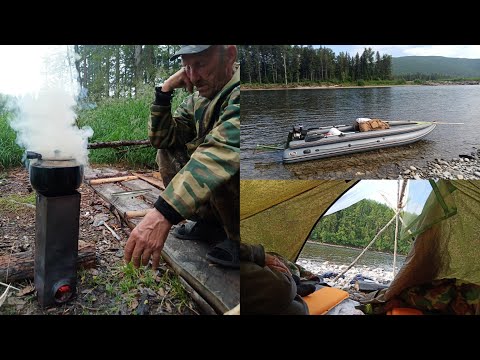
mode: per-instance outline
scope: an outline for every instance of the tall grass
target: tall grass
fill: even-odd
[[[142,95],[134,99],[107,99],[98,104],[94,109],[88,110],[81,110],[78,114],[77,123],[79,127],[89,126],[93,129],[94,133],[93,137],[89,139],[89,142],[103,142],[123,140],[144,140],[148,139],[148,122],[150,111],[150,106],[153,99],[154,90],[152,88],[151,92],[144,91]],[[143,167],[156,168],[155,159],[156,149],[150,146],[126,146],[128,147],[114,148],[92,149],[89,153],[89,159],[91,163],[114,164],[124,164],[130,167]],[[176,108],[187,95],[183,92],[178,92],[172,102],[172,110]]]
[[[11,113],[4,111],[6,112],[0,112],[0,170],[8,168],[22,165],[22,157],[24,152],[23,149],[18,146],[15,141],[16,139],[16,135],[15,131],[11,128],[9,124],[9,120],[11,116]]]
[[[78,127],[90,126],[94,132],[93,136],[89,139],[89,143],[128,140],[148,140],[148,122],[150,111],[150,106],[154,97],[154,88],[144,88],[138,98],[105,99],[95,104],[92,109],[76,110],[77,118],[76,122]],[[109,148],[91,149],[89,153],[89,163],[114,165],[119,164],[134,168],[156,168],[155,160],[156,150],[149,145],[145,146],[130,146],[115,148]],[[9,118],[13,115],[7,111],[2,111],[0,115],[0,170],[22,165],[22,158],[24,150],[15,143],[16,134],[9,125]],[[172,103],[172,111],[184,100],[187,95],[186,91],[177,91]]]

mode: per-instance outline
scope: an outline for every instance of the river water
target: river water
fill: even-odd
[[[305,245],[299,257],[298,261],[305,260],[309,260],[313,262],[320,263],[327,261],[332,264],[341,265],[350,265],[364,249],[358,249],[331,245],[308,241]],[[393,268],[393,254],[367,250],[358,261],[356,264],[357,267],[364,266],[371,268],[380,268],[390,270]],[[397,255],[396,263],[397,267],[401,267],[405,260],[405,256]]]
[[[395,179],[400,172],[412,165],[421,167],[425,166],[427,161],[439,158],[450,160],[461,154],[470,154],[474,146],[480,147],[480,85],[444,85],[440,86],[402,86],[367,88],[341,88],[274,90],[242,90],[241,101],[241,178],[246,179],[310,179],[314,178],[341,179],[357,177]],[[353,123],[357,117],[378,118],[388,120],[406,120],[433,121],[453,123],[464,123],[464,125],[437,125],[434,131],[418,142],[409,145],[292,164],[282,164],[282,150],[257,151],[257,144],[266,145],[279,144],[283,147],[289,131],[293,125],[301,125],[305,128]]]

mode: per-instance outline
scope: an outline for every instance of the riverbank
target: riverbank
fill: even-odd
[[[407,81],[404,83],[378,84],[378,85],[373,84],[368,85],[340,84],[328,84],[310,85],[292,84],[288,85],[280,84],[273,84],[255,85],[241,84],[241,90],[303,90],[334,89],[342,88],[340,89],[367,88],[383,88],[394,87],[417,86],[431,86],[454,85],[480,85],[480,81],[476,80],[462,81],[453,81],[445,80],[443,81],[428,81],[416,83],[412,81]]]
[[[333,85],[326,85],[304,86],[285,86],[263,87],[249,87],[241,84],[241,90],[253,90],[251,91],[260,90],[314,90],[331,89],[335,89],[342,88],[340,89],[363,88],[386,88],[394,86],[411,86],[409,85],[367,85],[363,86],[347,85],[342,85],[337,84]]]
[[[403,169],[400,176],[406,179],[418,179],[440,178],[452,180],[480,180],[480,150],[474,147],[470,153],[464,154],[459,154],[457,158],[453,158],[450,160],[440,159],[438,158],[431,161],[427,161],[427,165],[421,168],[412,166]]]
[[[242,90],[303,90],[315,90],[338,89],[345,89],[368,88],[383,88],[395,86],[409,86],[414,84],[392,85],[366,85],[362,86],[356,85],[344,85],[340,84],[326,85],[313,85],[309,86],[301,85],[288,86],[283,85],[271,86],[257,86],[253,87],[246,85],[242,84],[241,87]]]

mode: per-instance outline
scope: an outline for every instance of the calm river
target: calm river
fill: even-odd
[[[246,179],[269,179],[350,178],[361,176],[368,178],[396,178],[400,172],[411,165],[424,166],[427,160],[442,158],[446,160],[457,158],[459,154],[470,154],[474,146],[480,147],[480,85],[444,85],[440,86],[402,86],[371,88],[340,88],[293,90],[242,90],[241,99],[241,178]],[[286,165],[282,164],[282,150],[256,151],[257,144],[265,145],[284,144],[289,130],[295,125],[303,125],[304,128],[353,123],[357,117],[378,118],[388,120],[410,120],[464,123],[464,125],[438,125],[426,138],[410,145]]]
[[[312,260],[316,262],[322,263],[326,261],[338,265],[350,265],[364,249],[358,249],[335,246],[308,241],[305,245],[298,259]],[[371,251],[366,251],[358,261],[356,266],[360,266],[364,265],[370,268],[376,268],[391,269],[393,265],[393,254]],[[397,255],[397,266],[401,267],[405,260],[405,256]]]

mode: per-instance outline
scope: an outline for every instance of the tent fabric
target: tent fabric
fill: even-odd
[[[266,251],[278,253],[287,259],[295,262],[308,236],[318,220],[338,197],[356,183],[355,181],[335,180],[317,180],[313,181],[307,180],[241,180],[240,189],[240,221],[241,241],[250,244],[262,244]]]
[[[440,180],[436,183],[442,196],[444,204],[438,201],[436,192],[431,193],[422,212],[419,217],[418,227],[424,229],[416,239],[409,254],[406,259],[402,268],[390,285],[385,294],[385,299],[389,300],[406,288],[436,280],[454,278],[480,285],[480,228],[480,181],[469,181],[465,180],[449,181]],[[445,205],[453,212],[445,211]]]
[[[240,187],[241,198],[240,215],[240,221],[272,207],[316,187],[319,186],[319,181],[301,180],[296,181],[282,180],[264,180],[246,181],[242,180]]]

